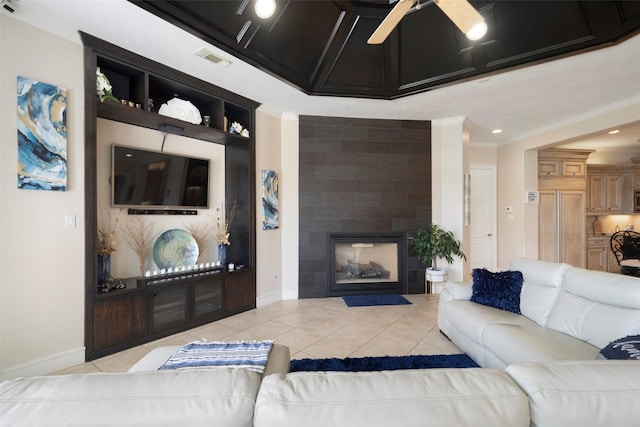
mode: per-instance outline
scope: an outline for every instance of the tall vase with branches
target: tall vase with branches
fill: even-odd
[[[227,246],[230,245],[230,227],[234,218],[237,205],[237,201],[232,202],[227,211],[224,204],[216,208],[215,229],[216,239],[218,246],[218,260],[221,265],[225,265],[227,260],[226,251],[227,253]]]
[[[98,265],[97,271],[98,287],[101,292],[108,291],[111,280],[111,254],[116,251],[116,231],[120,218],[121,210],[114,218],[111,214],[111,209],[102,209],[101,214],[98,219],[97,236],[97,244],[96,248]]]
[[[151,249],[152,239],[155,233],[155,223],[142,216],[130,215],[123,223],[121,228],[126,241],[138,256],[140,277],[144,275],[145,267],[145,262]]]
[[[213,239],[213,233],[209,223],[201,221],[199,222],[190,222],[184,224],[185,229],[192,235],[195,240],[198,247],[199,253],[198,262],[200,262],[204,255],[205,250],[209,247],[210,244]]]

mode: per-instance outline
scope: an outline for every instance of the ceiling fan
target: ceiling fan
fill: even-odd
[[[385,18],[367,41],[368,44],[379,44],[383,43],[405,15],[415,4],[418,9],[430,3],[435,3],[470,40],[477,40],[483,37],[487,31],[487,26],[481,14],[466,0],[431,0],[422,4],[419,0],[399,0],[392,10]]]

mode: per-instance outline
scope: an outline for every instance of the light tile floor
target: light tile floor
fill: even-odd
[[[179,345],[204,338],[209,341],[220,340],[258,340],[271,339],[290,348],[292,359],[310,358],[383,356],[388,355],[403,355],[454,354],[462,352],[441,334],[437,326],[438,294],[404,295],[413,304],[409,305],[365,307],[348,307],[341,298],[324,298],[281,301],[230,317],[86,363],[72,367],[56,373],[61,374],[99,372],[124,372],[154,348],[170,345]]]

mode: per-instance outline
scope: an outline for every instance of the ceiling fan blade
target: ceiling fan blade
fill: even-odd
[[[397,4],[385,18],[367,41],[368,44],[382,44],[398,24],[407,12],[414,4],[417,0],[399,0]]]

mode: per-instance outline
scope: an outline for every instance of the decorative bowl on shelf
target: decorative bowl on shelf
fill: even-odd
[[[173,98],[166,103],[162,104],[159,109],[158,114],[174,118],[194,124],[199,124],[203,121],[199,111],[191,102],[177,98]]]

